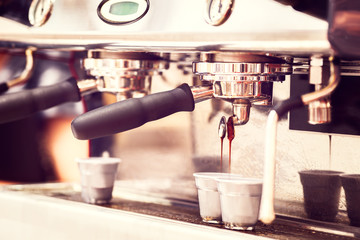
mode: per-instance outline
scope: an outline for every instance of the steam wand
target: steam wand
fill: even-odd
[[[277,133],[277,125],[279,118],[288,112],[289,110],[301,107],[307,105],[313,101],[319,100],[330,95],[336,88],[340,80],[340,61],[330,56],[330,71],[331,73],[328,85],[320,90],[315,92],[309,93],[282,101],[271,110],[269,114],[266,126],[265,141],[264,175],[263,180],[262,196],[260,208],[259,219],[265,224],[270,224],[275,219],[274,202],[275,172],[276,141]]]

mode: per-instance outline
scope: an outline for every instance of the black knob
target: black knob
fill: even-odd
[[[29,90],[26,90],[18,92],[5,94],[0,96],[0,123],[4,123],[13,121],[21,119],[26,117],[36,112],[47,109],[60,104],[68,102],[75,102],[80,101],[81,97],[79,90],[77,86],[77,81],[73,78],[71,78],[66,81],[64,81],[54,85],[41,87]]]

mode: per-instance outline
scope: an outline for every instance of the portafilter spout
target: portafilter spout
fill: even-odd
[[[235,125],[243,125],[247,123],[249,121],[251,104],[249,100],[245,99],[238,99],[233,102],[233,115],[234,113],[233,120]]]

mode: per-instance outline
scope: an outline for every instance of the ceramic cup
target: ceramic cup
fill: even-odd
[[[262,192],[262,179],[247,178],[243,178],[239,176],[229,175],[224,177],[220,177],[216,179],[218,186],[218,190],[220,194],[220,200],[222,216],[222,220],[224,224],[225,228],[239,230],[252,230],[254,226],[258,220],[261,198]]]
[[[99,157],[89,157],[91,158],[76,159],[80,171],[81,179],[81,184],[82,190],[81,195],[83,200],[88,203],[95,204],[101,204],[108,203],[112,198],[112,194],[114,183],[116,178],[117,168],[121,160],[119,158]]]
[[[343,173],[338,171],[322,170],[306,170],[299,172],[301,182],[303,186],[304,201],[304,205],[305,211],[309,218],[317,220],[326,221],[334,221],[335,218],[338,212],[338,209],[340,197],[341,184],[340,175]]]
[[[207,172],[200,172],[198,173],[194,173],[195,180],[196,186],[198,190],[198,197],[199,203],[200,215],[203,221],[209,223],[217,223],[217,224],[221,223],[221,214],[220,199],[219,194],[217,188],[217,183],[215,179],[222,176],[228,175],[227,173]]]
[[[343,188],[344,188],[346,200],[347,209],[347,213],[350,220],[350,225],[360,227],[360,174],[344,174],[340,176]]]

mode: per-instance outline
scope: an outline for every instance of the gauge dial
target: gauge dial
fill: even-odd
[[[54,2],[56,0],[33,0],[30,6],[28,17],[31,24],[36,27],[41,26],[46,23],[50,16],[53,8]]]
[[[223,24],[229,17],[232,11],[233,4],[234,0],[207,0],[205,16],[206,21],[210,24],[214,26],[217,26]]]
[[[145,15],[149,9],[149,0],[104,0],[99,4],[97,13],[101,20],[107,23],[112,24],[126,24],[138,21],[140,19],[145,16]]]

